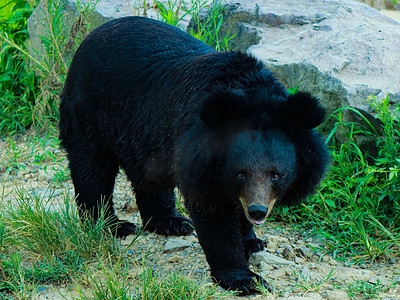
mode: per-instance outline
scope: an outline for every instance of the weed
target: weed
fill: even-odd
[[[35,120],[41,128],[46,128],[51,127],[51,124],[58,120],[58,111],[59,97],[67,72],[69,64],[67,60],[76,49],[78,40],[86,36],[90,29],[87,22],[88,17],[92,12],[98,1],[86,2],[84,6],[81,1],[77,1],[77,6],[79,11],[79,15],[69,33],[65,31],[65,19],[63,13],[65,2],[61,0],[43,0],[41,4],[42,25],[45,29],[48,35],[42,36],[42,41],[46,51],[46,55],[42,54],[43,60],[39,62],[38,66],[41,66],[40,71],[42,74],[40,84],[40,92],[36,100],[33,113]]]
[[[33,71],[29,68],[26,55],[26,47],[25,42],[28,38],[27,31],[27,19],[33,11],[33,7],[28,1],[22,0],[14,1],[0,1],[2,8],[0,18],[0,132],[5,132],[13,134],[17,132],[23,131],[31,125],[33,121],[32,112],[34,105],[34,100],[38,92],[38,80]],[[21,45],[18,50],[12,45]],[[19,49],[23,50],[22,53]]]
[[[52,169],[54,172],[54,177],[53,181],[57,183],[61,183],[67,181],[70,177],[69,172],[65,170],[67,169],[65,168],[57,168],[53,167]]]
[[[77,6],[80,13],[70,32],[65,32],[65,20],[63,10],[65,3],[61,0],[42,0],[41,5],[42,25],[47,33],[42,39],[46,54],[41,52],[38,59],[31,55],[27,49],[26,43],[27,37],[27,19],[33,11],[36,1],[18,0],[7,2],[5,12],[1,15],[0,24],[0,118],[0,132],[11,134],[23,132],[34,124],[42,131],[53,129],[52,123],[56,122],[58,118],[58,109],[59,95],[65,79],[69,63],[68,58],[76,49],[79,42],[91,29],[87,21],[88,17],[98,1],[81,2],[77,0]]]
[[[368,282],[361,282],[357,280],[354,284],[350,284],[346,289],[346,290],[348,294],[351,299],[355,299],[357,295],[358,296],[363,296],[363,299],[379,299],[378,293],[387,291],[395,284],[391,284],[388,286],[384,285],[378,282],[377,284],[373,284]]]
[[[327,138],[331,146],[332,164],[330,171],[315,195],[311,197],[299,208],[281,210],[286,215],[296,215],[291,219],[297,221],[301,220],[303,225],[314,229],[317,233],[325,238],[326,246],[325,251],[330,252],[335,256],[349,256],[356,260],[373,259],[400,254],[400,201],[398,194],[400,187],[400,181],[398,175],[400,151],[399,138],[399,125],[396,119],[399,115],[399,107],[391,105],[387,98],[380,101],[374,98],[370,98],[370,103],[376,110],[382,122],[381,128],[374,128],[370,122],[363,125],[352,122],[345,122],[342,117],[343,109],[338,110],[332,117],[336,119],[336,123]],[[376,144],[377,154],[359,147],[357,143],[361,136],[368,139]],[[334,138],[335,131],[339,131],[345,135],[346,142],[338,143]]]
[[[64,203],[60,203],[60,211],[56,211],[43,196],[32,196],[28,192],[21,190],[17,190],[17,199],[14,199],[14,204],[7,204],[2,219],[7,229],[13,233],[9,238],[12,244],[22,247],[31,253],[51,261],[55,256],[68,262],[72,256],[79,257],[85,259],[90,259],[100,253],[109,254],[113,254],[118,252],[116,241],[108,232],[108,221],[101,217],[94,225],[91,221],[81,222],[75,207],[70,205],[68,197],[64,196]]]
[[[137,292],[138,298],[143,300],[152,299],[169,300],[178,299],[187,300],[192,299],[196,300],[215,299],[215,298],[222,299],[234,295],[234,292],[218,292],[218,287],[213,284],[205,284],[207,283],[200,284],[196,283],[184,275],[175,273],[161,279],[156,276],[152,270],[145,268],[139,280],[140,282]]]
[[[224,3],[220,1],[213,0],[208,7],[207,2],[199,0],[193,0],[191,8],[186,8],[186,12],[191,16],[193,21],[194,21],[195,27],[190,29],[190,34],[196,38],[213,47],[219,51],[223,50],[228,52],[230,49],[230,45],[231,41],[234,37],[228,32],[225,36],[221,36],[220,30],[223,22],[224,14]],[[201,14],[206,10],[208,11],[204,14]]]
[[[106,263],[100,263],[98,272],[89,271],[87,274],[87,280],[89,287],[87,290],[79,289],[80,297],[75,299],[83,300],[90,299],[99,300],[114,299],[133,300],[140,299],[165,300],[182,299],[195,300],[218,299],[223,299],[233,295],[233,292],[218,292],[218,286],[204,283],[200,284],[195,282],[188,277],[178,273],[171,274],[166,277],[159,277],[150,269],[143,262],[143,271],[141,275],[134,275],[139,282],[136,282],[134,287],[132,284],[129,262],[125,259],[120,258],[115,262],[109,261]]]
[[[319,280],[312,281],[309,276],[305,276],[303,273],[297,274],[295,271],[293,275],[297,276],[297,282],[295,282],[295,286],[299,288],[304,291],[304,295],[308,293],[313,292],[317,293],[325,283],[329,282],[330,280],[334,275],[335,274],[334,269],[330,269],[332,270],[323,278]]]
[[[156,0],[156,4],[159,10],[159,14],[164,22],[171,25],[176,26],[177,26],[179,21],[181,21],[186,14],[179,16],[181,15],[179,15],[182,4],[182,0],[168,0],[167,6],[163,5],[161,2],[157,1]]]
[[[96,300],[107,300],[111,299],[128,300],[138,299],[132,287],[129,272],[129,265],[126,260],[120,258],[114,263],[109,260],[105,262],[99,261],[99,273],[95,272],[91,269],[86,269],[86,281],[89,283],[90,296],[87,295],[89,292],[78,287],[78,292],[80,297],[75,299],[87,300],[91,299]],[[92,274],[98,274],[96,276]]]

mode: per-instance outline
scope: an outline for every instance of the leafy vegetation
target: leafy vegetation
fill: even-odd
[[[381,100],[371,97],[369,101],[371,105],[376,111],[382,123],[376,128],[356,110],[348,108],[340,109],[330,117],[337,121],[328,137],[332,158],[331,168],[317,193],[306,201],[301,208],[281,209],[277,218],[290,219],[312,229],[314,233],[324,237],[326,244],[326,251],[332,253],[334,257],[350,257],[358,261],[367,259],[374,260],[380,257],[391,257],[400,255],[400,200],[399,196],[400,184],[400,146],[398,142],[400,137],[400,128],[398,122],[400,107],[395,105],[391,105],[388,98]],[[359,115],[364,123],[345,122],[344,113],[349,111]],[[359,145],[362,140],[369,141],[370,150],[362,149]],[[334,134],[339,132],[345,142],[338,141],[334,138]]]
[[[22,0],[11,1],[5,0],[1,0],[0,3],[0,132],[14,133],[23,131],[29,127],[33,121],[32,111],[34,106],[34,99],[39,91],[38,86],[38,80],[34,73],[29,67],[29,63],[26,56],[22,52],[26,51],[27,29],[27,19],[33,11],[33,7],[28,1]],[[19,47],[22,51],[6,42],[7,40],[12,42]]]

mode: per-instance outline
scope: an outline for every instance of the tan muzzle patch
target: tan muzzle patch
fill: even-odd
[[[255,220],[250,217],[248,210],[248,206],[246,201],[244,197],[240,197],[239,199],[241,203],[246,217],[251,223],[255,225],[259,225],[263,224],[268,217],[271,213],[273,208],[276,201],[276,199],[275,197],[271,199],[270,200],[267,207],[268,207],[268,211],[267,214],[263,220],[259,221],[260,220]]]

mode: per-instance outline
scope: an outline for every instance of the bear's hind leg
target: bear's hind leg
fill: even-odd
[[[109,155],[101,153],[91,144],[86,144],[80,143],[75,139],[72,143],[68,143],[68,140],[64,140],[64,145],[68,153],[70,171],[74,185],[77,205],[79,208],[79,212],[82,219],[86,218],[88,213],[95,222],[99,217],[101,205],[104,205],[104,217],[109,219],[112,229],[118,237],[126,236],[136,231],[134,224],[124,221],[120,221],[114,213],[112,197],[115,179],[119,169],[118,163]]]
[[[150,232],[155,232],[158,234],[167,236],[170,235],[187,235],[193,232],[193,226],[191,220],[184,217],[177,212],[175,208],[175,196],[173,190],[169,190],[153,192],[148,192],[144,190],[135,189],[136,200],[141,216],[143,223],[143,227]]]

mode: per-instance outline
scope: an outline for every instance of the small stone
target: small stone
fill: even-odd
[[[276,253],[276,254],[283,255],[284,248],[277,248]]]
[[[350,300],[350,297],[349,297],[347,292],[342,290],[336,290],[332,291],[326,291],[325,296],[326,294],[326,300]]]
[[[278,269],[274,270],[270,272],[268,277],[274,279],[276,279],[284,277],[286,274],[285,270],[281,269]]]
[[[192,235],[184,237],[184,239],[192,243],[194,243],[198,242],[198,240],[195,236]]]
[[[273,253],[276,253],[277,249],[280,248],[281,245],[288,244],[289,240],[287,238],[276,235],[266,235],[268,242],[266,250]]]
[[[330,262],[330,258],[328,256],[324,255],[323,257],[322,255],[322,261],[326,263],[329,263]]]
[[[255,265],[255,266],[259,266],[261,261],[265,261],[264,262],[273,266],[276,265],[294,265],[294,262],[284,259],[272,254],[265,251],[260,251],[262,252],[253,253],[249,260],[249,263]]]
[[[317,254],[313,254],[310,259],[311,262],[316,263],[320,261],[320,256]]]
[[[37,291],[40,292],[45,292],[47,289],[47,287],[43,286],[39,286],[38,288],[37,286]]]
[[[274,268],[265,262],[263,261],[261,261],[259,265],[260,270],[263,271],[267,270],[271,270]]]
[[[309,269],[305,266],[301,269],[300,273],[301,277],[304,281],[308,281],[310,278],[310,273]]]
[[[192,243],[184,239],[180,238],[170,238],[172,239],[168,239],[164,247],[163,252],[168,252],[180,250],[191,246],[192,244]]]
[[[309,248],[305,246],[301,246],[301,247],[296,248],[296,252],[300,254],[302,257],[306,258],[310,258],[311,256],[311,252]]]
[[[181,260],[181,257],[177,256],[172,256],[174,257],[169,258],[169,262],[173,263],[178,261]]]
[[[283,298],[277,298],[280,300],[280,299],[291,300],[321,300],[322,298],[321,296],[315,293],[309,293],[304,296],[291,296]]]
[[[295,263],[297,264],[301,264],[305,262],[305,260],[304,259],[299,257],[295,257],[294,260]]]
[[[284,248],[283,252],[283,256],[284,258],[289,260],[294,259],[292,258],[296,255],[295,254],[293,247],[290,245],[286,245]]]
[[[389,281],[385,276],[379,275],[381,276],[374,276],[369,279],[368,282],[373,284],[388,285],[389,285]]]

